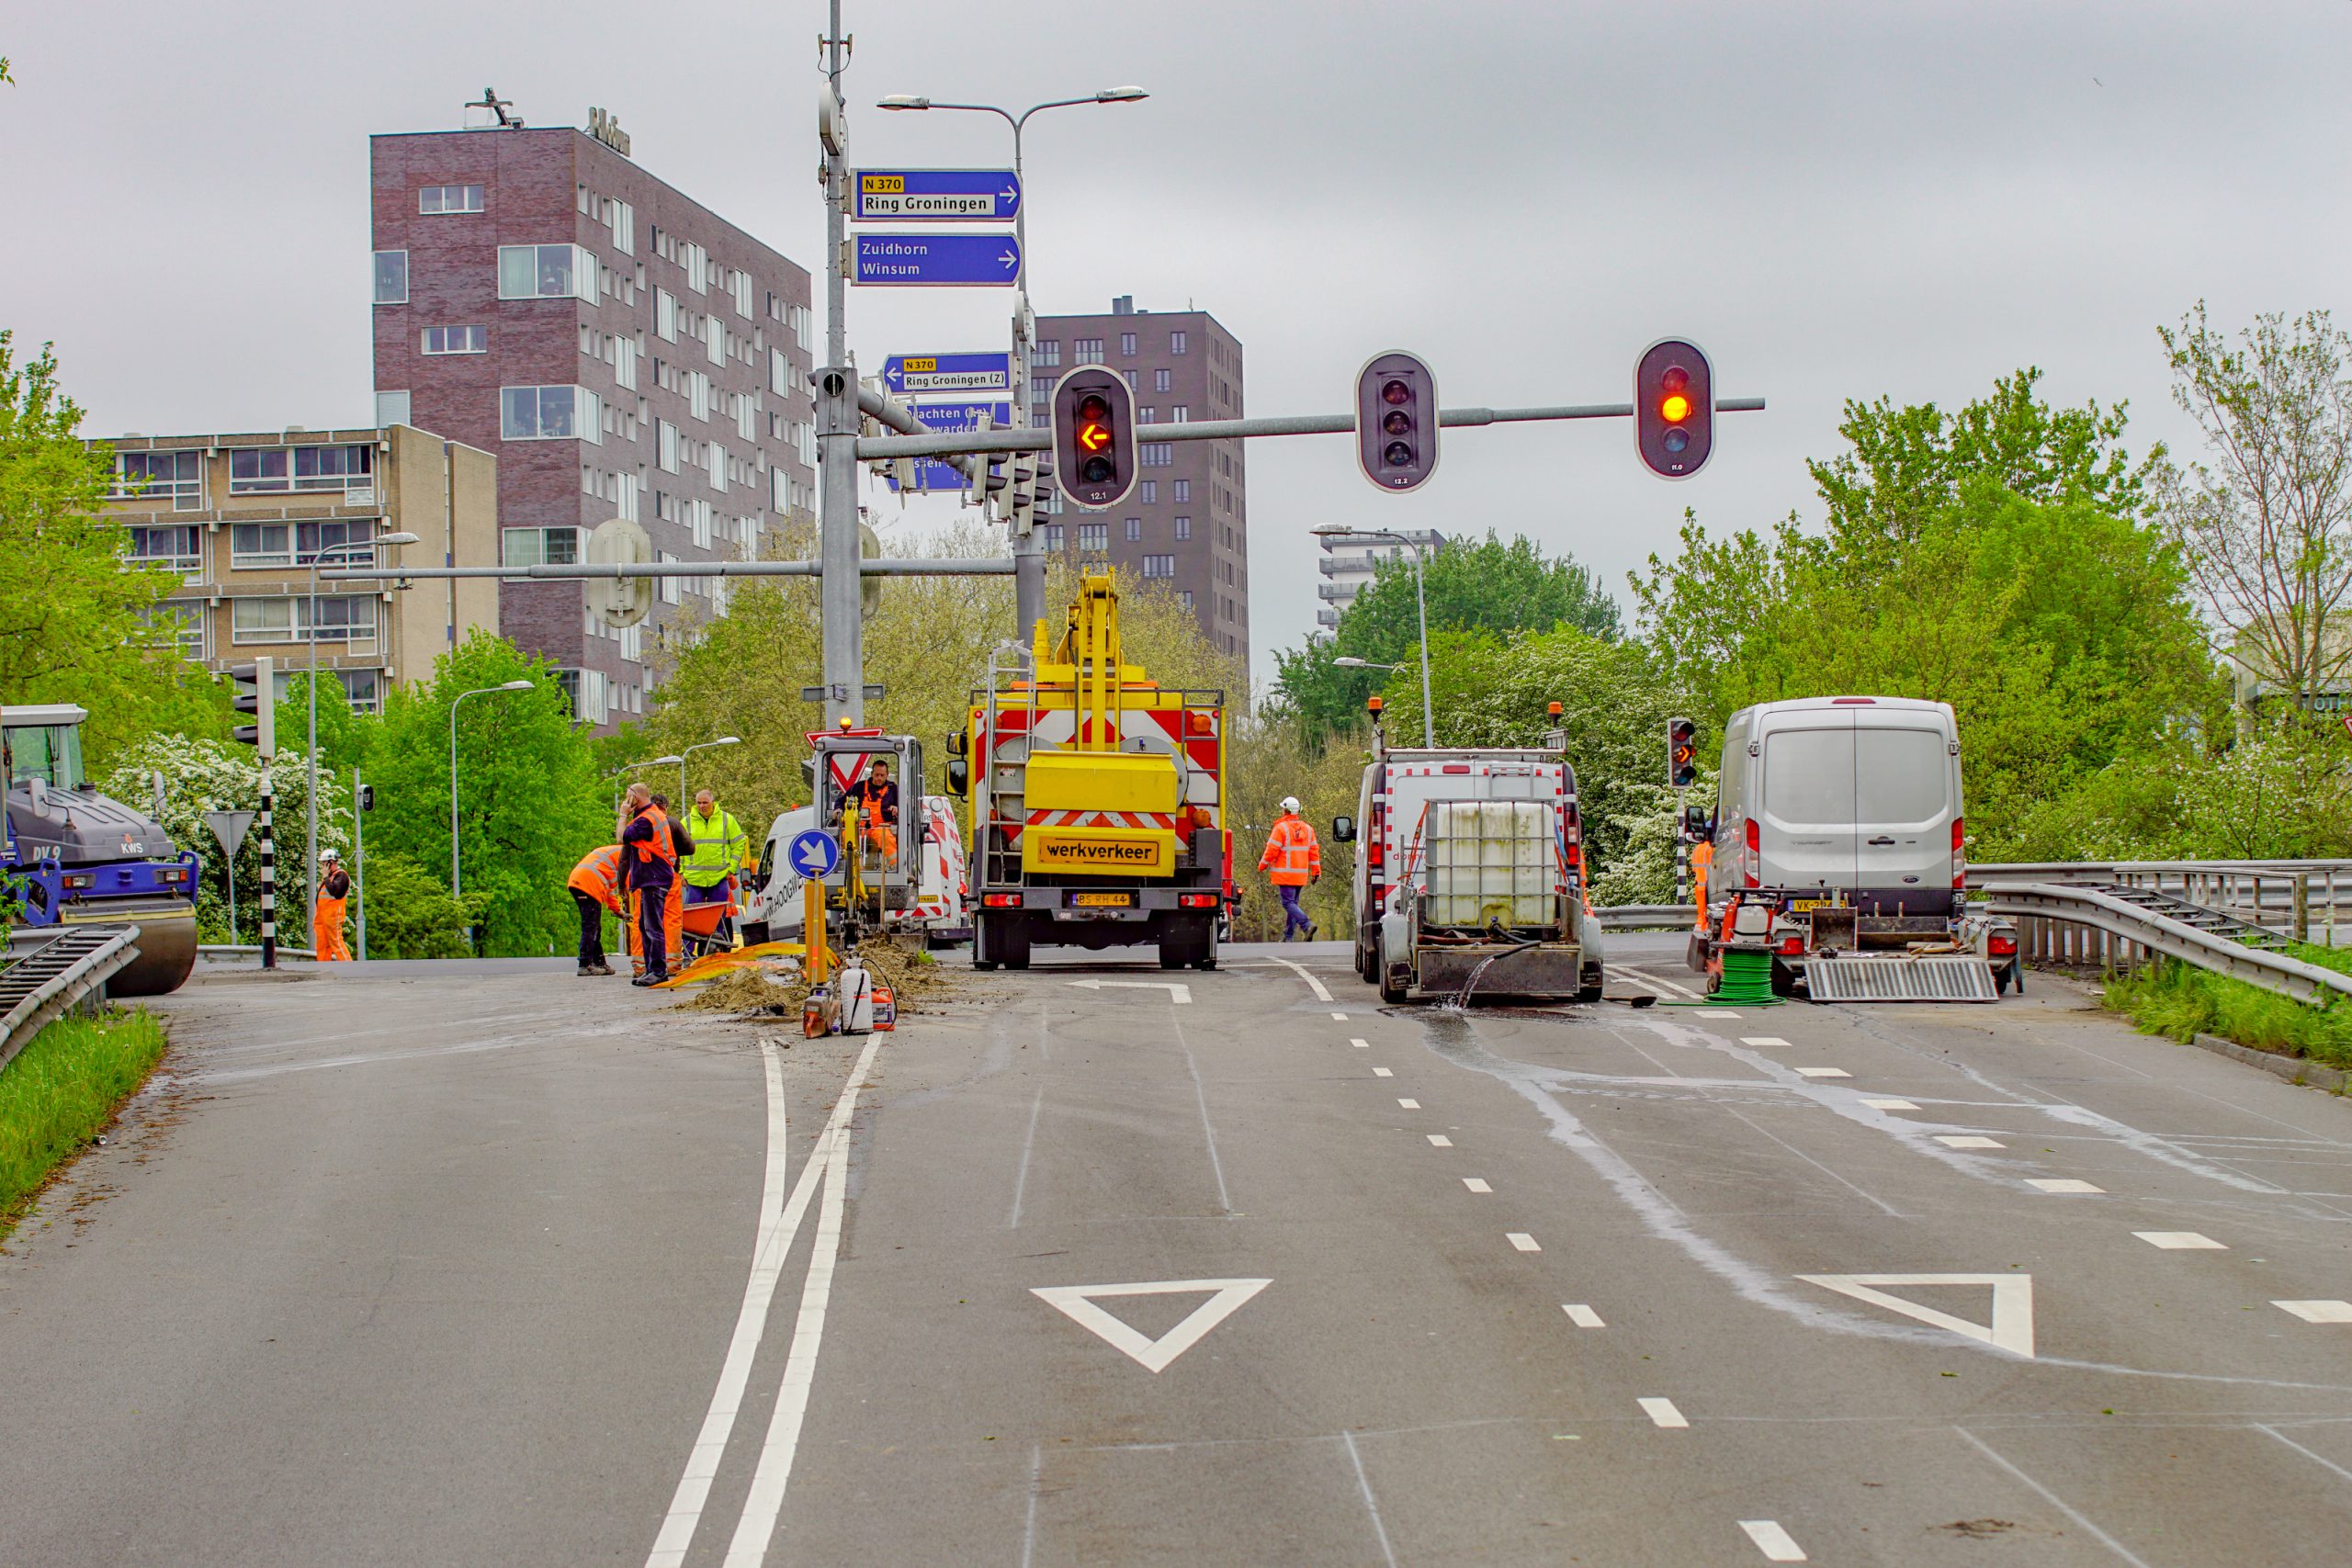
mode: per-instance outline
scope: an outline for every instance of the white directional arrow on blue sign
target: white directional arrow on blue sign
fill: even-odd
[[[805,879],[819,879],[830,875],[839,864],[839,848],[832,837],[822,829],[809,829],[797,833],[786,847],[786,863]]]

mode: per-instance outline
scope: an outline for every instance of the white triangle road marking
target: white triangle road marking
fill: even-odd
[[[1164,989],[1169,992],[1173,1004],[1190,1004],[1193,1000],[1188,984],[1179,983],[1091,979],[1066,981],[1070,987],[1098,990],[1104,987]]]
[[[1272,1282],[1269,1278],[1201,1280],[1033,1288],[1033,1292],[1156,1375]],[[1155,1341],[1095,1304],[1095,1299],[1190,1292],[1211,1292],[1213,1295]]]
[[[2023,1274],[1979,1274],[1800,1275],[1796,1278],[2029,1359],[2035,1357],[2031,1276]],[[1990,1325],[1980,1325],[1885,1292],[1876,1287],[1958,1286],[1989,1286],[1993,1292]]]

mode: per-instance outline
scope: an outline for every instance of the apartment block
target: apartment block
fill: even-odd
[[[486,557],[498,544],[497,460],[492,454],[404,424],[382,428],[158,436],[128,434],[112,439],[118,476],[107,511],[128,529],[130,561],[176,574],[181,582],[156,612],[174,625],[187,657],[220,672],[269,654],[281,676],[307,668],[312,642],[311,570],[368,563],[426,565]],[[322,586],[315,603],[318,665],[342,681],[356,709],[378,711],[393,682],[430,676],[435,660],[476,630],[498,626],[498,588],[493,581],[447,580]],[[420,543],[370,547],[372,539],[406,531]]]
[[[637,165],[613,119],[598,110],[595,132],[505,123],[493,128],[371,138],[375,385],[379,423],[421,424],[497,455],[498,538],[459,565],[563,563],[582,559],[586,532],[610,518],[639,523],[663,561],[749,558],[786,519],[812,513],[815,472],[809,273]],[[503,635],[561,668],[582,720],[605,727],[646,712],[651,682],[644,650],[675,621],[724,609],[725,579],[662,579],[650,621],[616,633],[590,615],[578,581],[504,581],[497,615]]]
[[[1042,525],[1048,546],[1083,562],[1108,561],[1175,589],[1214,646],[1248,662],[1250,650],[1246,471],[1243,441],[1152,442],[1149,424],[1242,417],[1244,378],[1242,344],[1206,310],[1138,311],[1130,296],[1120,296],[1106,315],[1040,315],[1032,365],[1031,423],[1047,423],[1052,386],[1072,367],[1097,363],[1120,370],[1136,395],[1139,482],[1119,507],[1102,513],[1082,513],[1063,503]]]
[[[1408,530],[1392,533],[1318,536],[1324,558],[1317,562],[1318,572],[1326,581],[1317,586],[1320,604],[1317,615],[1320,636],[1329,637],[1336,627],[1340,615],[1374,579],[1382,563],[1406,558],[1414,549],[1425,559],[1446,547],[1447,536],[1434,530]]]

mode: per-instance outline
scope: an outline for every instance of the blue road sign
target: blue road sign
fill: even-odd
[[[797,833],[787,845],[786,859],[792,868],[806,880],[820,879],[832,874],[839,864],[839,849],[833,838],[822,829],[809,829]]]
[[[911,412],[933,431],[960,434],[979,428],[982,412],[988,415],[991,428],[1003,429],[1012,426],[1012,405],[1009,402],[982,400],[953,400],[913,403]],[[921,492],[969,491],[971,486],[962,470],[948,464],[925,459],[916,461],[914,491]],[[896,478],[887,479],[893,491],[899,488]],[[961,356],[983,359],[988,355]]]
[[[1018,211],[1021,197],[1019,183],[1012,171],[979,169],[855,170],[853,218],[858,220],[977,221],[1012,221]]]
[[[1018,274],[1021,254],[1011,234],[917,233],[862,233],[855,236],[854,282],[862,285],[916,286],[1012,286]]]
[[[950,393],[1010,392],[1012,382],[1012,355],[1004,351],[888,355],[881,376],[893,395],[921,396]]]

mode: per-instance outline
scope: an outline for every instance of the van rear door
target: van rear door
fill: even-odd
[[[1939,916],[1949,912],[1951,905],[1951,826],[1958,806],[1949,737],[1927,712],[1881,711],[1855,715],[1857,872],[1858,902],[1868,911]]]
[[[1850,710],[1798,711],[1768,718],[1763,737],[1760,797],[1748,808],[1758,828],[1758,881],[1763,887],[1853,887],[1858,868],[1858,834],[1856,829],[1856,733]]]

